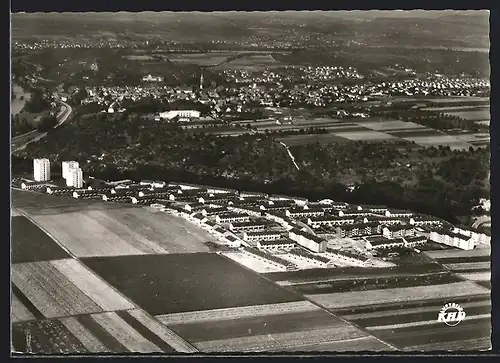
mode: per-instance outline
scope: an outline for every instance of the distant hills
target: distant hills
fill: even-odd
[[[160,37],[170,40],[201,42],[211,40],[230,40],[262,36],[278,39],[286,35],[320,35],[329,39],[353,40],[374,45],[392,45],[396,41],[418,46],[489,47],[489,11],[432,11],[416,10],[414,11],[394,11],[282,12],[212,12],[208,13],[194,12],[94,13],[25,13],[12,15],[12,35],[14,39],[41,38],[59,36],[71,37],[80,35],[120,37],[124,36],[153,37]]]

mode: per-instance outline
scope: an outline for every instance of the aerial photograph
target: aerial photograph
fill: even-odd
[[[490,27],[488,10],[339,11],[11,13],[11,356],[29,355],[290,353],[491,351],[490,82]]]

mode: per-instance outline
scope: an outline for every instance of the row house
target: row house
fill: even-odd
[[[220,214],[225,213],[228,211],[228,208],[223,206],[221,207],[205,208],[201,210],[201,213],[205,216],[209,216],[216,215]]]
[[[282,239],[270,240],[261,240],[257,241],[257,247],[261,250],[273,251],[280,250],[287,250],[287,251],[295,248],[297,244],[293,241],[289,239],[285,238],[280,238]]]
[[[231,222],[229,225],[229,229],[234,232],[236,233],[241,232],[247,232],[264,231],[267,226],[269,225],[268,223],[260,222],[253,222],[247,221],[249,222]]]
[[[289,251],[290,258],[291,257],[295,258],[299,260],[304,260],[308,262],[313,263],[321,267],[325,268],[330,267],[334,267],[334,264],[330,261],[332,260],[324,256],[315,255],[308,253],[303,250],[299,249],[293,249]]]
[[[465,228],[458,227],[454,227],[452,232],[459,234],[469,237],[473,240],[475,245],[480,244],[490,245],[491,243],[491,234],[485,231],[481,231],[476,229],[473,229],[469,227]]]
[[[315,217],[324,216],[325,212],[321,209],[308,209],[294,208],[292,209],[287,209],[285,212],[286,216],[293,218],[300,218]]]
[[[279,195],[270,195],[269,198],[269,200],[274,201],[291,201],[295,202],[295,204],[299,206],[303,206],[307,204],[308,202],[309,201],[305,198],[294,197]]]
[[[113,202],[124,203],[131,202],[131,196],[127,195],[117,194],[113,195],[107,196],[109,195],[103,195],[102,198],[105,201],[109,202]]]
[[[261,210],[259,208],[251,207],[245,207],[230,205],[228,205],[227,209],[232,212],[244,214],[255,217],[262,217],[265,213]]]
[[[348,252],[349,251],[333,250],[328,250],[329,255],[333,257],[337,258],[342,261],[351,264],[363,265],[364,264],[368,261],[368,258],[364,256]]]
[[[382,229],[382,234],[387,238],[400,238],[404,237],[415,236],[415,227],[411,225],[395,225],[391,226],[384,226]]]
[[[391,210],[387,210],[384,215],[387,217],[410,218],[413,216],[413,213],[409,211],[405,210],[389,209]]]
[[[411,217],[409,221],[409,224],[416,226],[427,226],[442,227],[444,223],[440,220],[436,218],[428,217]]]
[[[111,192],[111,188],[102,188],[94,190],[92,189],[82,189],[74,190],[72,196],[73,194],[73,198],[77,199],[86,195],[97,194],[99,193],[100,194],[110,193]]]
[[[373,215],[373,213],[369,211],[355,210],[341,210],[338,212],[338,216],[341,217],[364,217]]]
[[[144,197],[131,197],[131,202],[134,204],[150,205],[156,202],[156,198]]]
[[[357,206],[358,210],[368,211],[377,214],[385,215],[385,214],[389,209],[385,206],[364,205],[360,205],[358,207]]]
[[[434,242],[443,244],[465,250],[469,250],[474,249],[475,245],[474,240],[470,237],[466,236],[462,234],[451,232],[453,231],[437,230],[431,231],[429,239]]]
[[[307,232],[305,232],[297,228],[293,228],[289,231],[289,235],[288,237],[292,240],[296,242],[301,246],[306,248],[314,252],[325,252],[327,245],[327,241],[319,237]]]
[[[408,224],[406,223],[408,222],[403,219],[397,217],[393,217],[377,216],[374,215],[370,216],[364,217],[364,222],[377,222],[382,225],[399,225]]]
[[[282,237],[282,233],[278,231],[259,231],[257,232],[243,232],[243,240],[246,241],[272,241],[280,239]]]
[[[322,226],[330,226],[328,227],[352,224],[356,223],[354,218],[347,217],[345,218],[341,217],[329,216],[321,216],[319,217],[309,217],[307,221],[307,224],[311,226],[313,228],[318,228]]]
[[[216,196],[211,196],[199,197],[198,200],[199,202],[207,204],[229,204],[227,203],[236,199],[236,197],[231,195],[224,195],[220,194]]]
[[[412,237],[403,237],[403,239],[405,242],[405,247],[412,248],[413,248],[424,245],[426,244],[428,240],[426,237],[422,236],[416,236]]]
[[[200,211],[205,208],[205,203],[193,202],[192,203],[188,203],[184,204],[183,208],[188,212],[191,213],[195,212]]]
[[[200,213],[197,213],[192,216],[192,220],[197,224],[201,226],[202,225],[207,221],[207,217]]]
[[[401,248],[405,246],[405,242],[402,238],[392,239],[387,238],[382,236],[373,236],[364,238],[366,242],[365,246],[367,250],[389,249],[396,248]]]
[[[162,188],[166,186],[166,182],[162,181],[142,180],[139,184],[144,186],[148,186],[152,188]]]
[[[246,191],[240,191],[238,195],[243,198],[247,199],[248,198],[255,198],[264,199],[268,199],[269,195],[265,193],[254,192]]]
[[[336,228],[336,232],[339,236],[343,238],[348,237],[352,237],[372,235],[381,233],[381,225],[375,222],[371,222],[367,223],[360,223],[352,224],[337,226]]]
[[[247,222],[251,221],[249,215],[241,213],[227,212],[228,213],[225,213],[217,214],[215,218],[217,224],[225,223],[242,222]]]

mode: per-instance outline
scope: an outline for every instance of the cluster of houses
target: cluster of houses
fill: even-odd
[[[219,243],[232,248],[239,248],[262,259],[266,259],[286,269],[296,269],[301,260],[319,267],[333,267],[337,261],[342,264],[365,266],[370,263],[367,253],[330,248],[330,243],[349,238],[364,241],[365,251],[400,248],[416,248],[430,241],[463,249],[472,249],[478,244],[490,244],[490,237],[486,233],[469,228],[452,226],[437,218],[417,215],[408,211],[391,209],[384,206],[354,206],[329,200],[312,203],[303,198],[239,191],[232,189],[186,183],[145,180],[138,182],[129,181],[105,182],[81,188],[54,185],[49,182],[35,182],[23,180],[22,188],[41,190],[54,195],[62,195],[80,199],[89,199],[145,205],[178,215],[196,224],[213,235]],[[286,254],[287,259],[279,258],[279,254]]]

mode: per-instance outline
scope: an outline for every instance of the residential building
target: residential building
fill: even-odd
[[[216,215],[215,219],[218,224],[224,223],[243,222],[249,222],[250,218],[247,214],[228,212],[227,213],[223,213]]]
[[[413,215],[413,213],[409,211],[403,210],[392,209],[386,211],[385,214],[386,217],[392,217],[407,218],[411,218]]]
[[[405,242],[405,247],[411,248],[415,248],[416,247],[421,246],[427,243],[428,239],[427,237],[423,236],[415,236],[413,237],[403,237],[403,239]]]
[[[454,227],[453,232],[459,234],[469,237],[473,240],[475,245],[480,244],[490,245],[491,243],[491,235],[485,231],[482,231],[471,228],[459,227]]]
[[[62,164],[62,178],[66,180],[68,178],[70,169],[75,169],[79,168],[79,163],[75,161],[63,161]]]
[[[278,231],[272,231],[268,230],[270,231],[247,232],[243,232],[243,240],[246,241],[272,241],[280,239],[282,236],[282,232]]]
[[[291,209],[287,209],[285,212],[286,216],[293,218],[315,217],[324,216],[325,214],[324,210],[320,209],[310,209],[298,208],[295,208]]]
[[[469,250],[474,249],[475,245],[474,240],[470,237],[450,231],[442,230],[432,230],[430,234],[429,239],[434,242],[444,244],[450,246],[456,247],[465,250]]]
[[[367,250],[387,249],[392,248],[400,248],[405,246],[405,242],[402,238],[394,239],[390,239],[383,236],[371,236],[369,237],[365,237],[364,239],[366,242],[365,246]]]
[[[251,222],[247,221],[249,222],[233,222],[229,223],[229,229],[235,233],[240,232],[248,232],[263,231],[268,225],[268,223],[260,222]]]
[[[328,216],[324,215],[326,216],[314,217],[309,217],[307,221],[307,224],[311,226],[313,228],[318,228],[321,226],[329,226],[329,227],[349,224],[353,224],[355,223],[355,219],[350,217],[344,217]]]
[[[34,159],[33,164],[34,169],[33,173],[34,177],[34,180],[38,182],[42,181],[46,181],[50,180],[50,163],[49,159],[45,158],[41,158],[43,159]]]
[[[296,243],[293,241],[287,238],[279,238],[281,239],[271,240],[261,240],[257,241],[257,248],[261,249],[262,250],[290,250],[296,247]]]
[[[416,226],[438,226],[438,227],[443,225],[442,221],[436,218],[428,217],[420,217],[414,216],[416,217],[411,217],[409,221],[409,224]]]
[[[176,117],[187,118],[199,118],[200,116],[200,112],[195,110],[171,110],[173,111],[169,111],[165,112],[159,114],[161,118],[170,120],[176,118]]]
[[[77,189],[83,187],[83,172],[81,168],[72,168],[67,171],[66,178],[66,185],[70,187],[77,188]]]
[[[415,236],[415,227],[411,225],[394,225],[392,226],[384,226],[382,229],[382,233],[384,237],[389,238],[400,238],[404,237]]]
[[[305,232],[297,228],[292,228],[289,232],[289,238],[297,243],[302,246],[314,252],[323,252],[326,251],[327,241],[321,238],[307,232]]]

